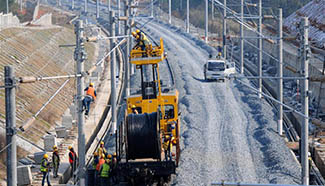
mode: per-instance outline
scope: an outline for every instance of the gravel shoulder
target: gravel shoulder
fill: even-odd
[[[225,81],[227,83],[205,82],[203,75],[203,65],[209,53],[215,53],[214,49],[206,45],[202,42],[176,28],[157,21],[152,21],[143,28],[156,40],[162,37],[167,50],[169,62],[173,69],[176,80],[176,87],[180,93],[180,107],[182,122],[181,132],[182,138],[180,166],[177,170],[177,175],[173,181],[174,185],[208,185],[212,182],[224,181],[231,182],[260,183],[300,184],[300,167],[294,159],[284,141],[276,132],[276,112],[265,100],[258,99],[255,93],[251,91],[237,81]],[[161,70],[163,75],[166,71],[162,65]]]

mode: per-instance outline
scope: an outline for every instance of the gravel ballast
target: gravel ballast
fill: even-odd
[[[283,139],[276,132],[277,123],[276,118],[276,112],[264,99],[258,99],[257,94],[252,91],[238,81],[214,82],[204,82],[203,65],[210,53],[216,54],[214,49],[197,39],[172,26],[157,21],[153,21],[145,25],[143,29],[157,41],[162,36],[169,60],[175,75],[176,87],[180,93],[180,102],[179,106],[181,114],[181,158],[176,177],[171,181],[175,185],[208,185],[213,182],[218,182],[222,181],[229,182],[256,183],[300,184],[300,166],[286,145]],[[162,80],[170,83],[170,79],[164,79],[168,72],[164,63],[160,67]],[[132,84],[134,88],[138,81],[133,80]],[[248,80],[243,81],[249,84]]]

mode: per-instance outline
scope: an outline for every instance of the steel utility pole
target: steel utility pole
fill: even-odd
[[[6,6],[7,14],[9,14],[9,5],[8,0],[6,0]]]
[[[71,8],[73,11],[74,7],[74,0],[72,0],[71,3]]]
[[[154,4],[153,6],[154,0],[151,0],[151,17],[154,17]]]
[[[283,78],[282,80],[283,74],[283,39],[282,24],[283,26],[282,17],[282,8],[280,8],[279,11],[279,17],[278,30],[279,34],[278,43],[278,78],[279,76],[278,83],[278,101],[281,103],[283,102]],[[282,135],[283,133],[283,108],[282,104],[279,104],[278,105],[278,131],[279,135]]]
[[[111,0],[107,0],[108,6],[108,11],[111,11]]]
[[[120,20],[121,14],[121,0],[117,0],[118,4],[118,12],[117,27],[117,31],[116,35],[120,35],[121,31],[120,32],[121,29],[120,22],[119,18]]]
[[[87,13],[87,0],[84,0],[84,12]]]
[[[309,185],[309,176],[308,155],[308,124],[309,110],[308,105],[309,107],[308,99],[309,95],[308,94],[309,86],[308,82],[309,72],[308,70],[310,50],[308,40],[309,35],[308,30],[309,24],[308,19],[309,18],[306,17],[302,18],[301,26],[302,31],[301,35],[302,37],[301,39],[302,57],[300,53],[301,59],[301,68],[302,66],[301,74],[304,78],[303,83],[303,91],[301,95],[302,95],[303,105],[303,112],[305,116],[304,118],[303,116],[301,136],[302,134],[301,142],[302,148],[301,146],[302,172],[302,184],[305,185]]]
[[[79,185],[81,186],[85,186],[85,143],[84,124],[83,107],[82,102],[84,87],[84,78],[85,77],[81,76],[77,78],[77,91],[78,113],[78,144],[79,166],[78,173],[79,181]],[[86,53],[84,47],[84,33],[83,29],[84,29],[82,20],[78,20],[75,26],[76,40],[76,47],[74,56],[77,64],[76,67],[76,74],[83,74],[84,72],[84,61],[86,58]]]
[[[211,6],[211,12],[212,18],[210,19],[214,20],[214,0],[212,0],[211,3],[212,3]]]
[[[17,160],[16,133],[16,109],[15,90],[16,82],[14,74],[14,69],[10,66],[5,66],[5,70],[4,74],[5,78],[5,98],[6,120],[6,136],[7,156],[7,186],[16,186],[17,184]]]
[[[223,56],[225,60],[227,58],[227,54],[226,41],[226,29],[227,23],[226,24],[227,20],[226,22],[227,17],[226,19],[227,13],[226,9],[227,7],[227,0],[224,0],[224,4],[223,17]]]
[[[96,0],[96,17],[98,20],[99,16],[99,0]]]
[[[126,83],[125,84],[125,95],[128,96],[130,95],[130,83],[129,78],[130,80],[130,74],[133,74],[133,66],[130,62],[130,53],[132,42],[131,37],[130,39],[131,31],[131,25],[132,23],[130,18],[131,12],[131,8],[132,0],[126,0],[124,1],[128,3],[128,8],[126,11],[126,17],[128,18],[125,25],[126,26],[125,31],[125,35],[128,35],[127,42],[126,57],[126,61],[124,66],[125,72],[125,82],[128,82]],[[133,15],[132,16],[133,18]]]
[[[129,57],[128,60],[128,80],[130,79],[130,74],[134,74],[135,72],[134,65],[130,63],[130,52],[133,44],[133,40],[129,37],[131,37],[131,27],[132,21],[133,20],[129,19],[129,28],[128,37],[129,35],[128,41],[129,41],[128,45],[129,49],[128,47],[128,53],[127,53]],[[127,87],[127,94],[125,95],[129,96],[130,94],[130,81],[127,81],[128,82]],[[130,7],[128,11],[130,16],[132,12],[132,16],[130,17],[135,17],[136,11],[131,11],[131,6]],[[129,0],[129,2],[130,6],[132,3],[132,0]]]
[[[58,6],[61,6],[61,0],[58,0]]]
[[[258,76],[262,77],[262,46],[262,36],[261,38],[262,30],[262,0],[259,0],[258,9],[259,14],[258,25],[258,32],[261,34],[258,34],[258,49],[259,47],[258,54]],[[261,95],[262,89],[262,78],[259,78],[258,81],[257,86],[259,91],[258,96],[260,98],[262,97],[262,93]]]
[[[189,0],[187,0],[187,6],[186,4],[187,8],[186,6],[187,12],[186,17],[187,15],[186,22],[186,32],[189,33],[190,32],[190,28],[189,15]]]
[[[171,24],[171,0],[167,0],[169,1],[169,24]]]
[[[111,118],[113,129],[112,131],[114,135],[116,132],[116,117],[117,119],[116,112],[116,77],[115,73],[116,59],[116,50],[113,50],[115,46],[116,44],[116,38],[114,38],[110,40],[111,51],[113,49],[110,59],[111,63],[111,100],[112,118]],[[115,29],[116,23],[114,22],[118,21],[115,19],[115,13],[114,11],[110,11],[110,22],[111,24],[110,29],[111,37],[115,37]]]
[[[22,12],[22,5],[23,7],[22,3],[23,5],[23,0],[20,0],[20,12]]]
[[[240,73],[243,74],[244,74],[244,37],[243,24],[240,24]],[[243,13],[244,15],[244,0],[241,0],[241,11],[240,9],[241,15],[240,15],[241,17],[241,21],[244,22]]]
[[[208,0],[205,0],[205,42],[208,43]]]

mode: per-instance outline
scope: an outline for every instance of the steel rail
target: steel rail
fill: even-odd
[[[288,118],[287,114],[284,114],[284,118],[283,116],[284,121],[283,123],[288,136],[291,141],[297,141],[299,140],[299,136],[295,129],[292,125],[292,121]],[[319,184],[324,185],[324,181],[323,183],[322,178],[319,178],[319,176],[316,172],[316,170],[312,167],[311,171],[313,171],[314,175],[315,175],[317,184]],[[267,93],[266,94],[270,95],[274,97],[274,93],[271,93],[273,92],[268,89],[270,88],[264,85],[267,84],[267,83],[263,81],[263,91]],[[250,67],[249,68],[247,63],[245,63],[245,73],[254,75],[253,74],[252,70]],[[267,99],[266,99],[270,105],[276,109],[277,108],[276,106],[271,100]],[[238,63],[237,60],[236,58],[236,63]],[[253,84],[255,84],[254,81]]]
[[[107,107],[104,112],[105,114],[99,122],[98,126],[96,128],[94,134],[96,135],[93,135],[86,145],[86,151],[88,151],[91,145],[94,141],[97,136],[97,134],[101,129],[101,128],[104,123],[111,108],[110,107],[111,104],[110,97],[107,106]],[[122,81],[120,92],[119,90],[117,101],[117,105],[120,105],[123,100],[122,97],[125,88],[124,84],[127,82],[124,82],[124,78],[125,72],[123,69],[123,73],[121,83]],[[111,127],[111,118],[109,118],[108,124],[104,132],[104,135],[100,137],[96,145],[95,152],[97,149],[100,145],[100,143],[105,137],[108,133]],[[119,67],[122,68],[123,68],[124,65],[120,65],[122,64],[126,61],[126,57],[124,53],[122,52],[123,50],[120,45],[116,47],[118,51],[122,54],[122,58],[120,55],[120,60]],[[88,159],[86,163],[86,167],[89,167],[90,164],[93,158],[94,157],[92,157]],[[105,28],[101,26],[101,28],[104,32],[104,33],[108,34],[108,32]],[[118,114],[120,111],[120,107],[118,107],[117,112]]]
[[[289,136],[290,140],[294,141],[298,141],[297,134],[297,132],[296,131],[292,131],[293,128],[291,127],[292,123],[289,118],[288,118],[286,114],[284,114],[284,118],[283,116],[285,128]],[[269,87],[266,86],[266,82],[264,81],[263,80],[262,85],[263,91],[267,93],[265,94],[272,95],[270,96],[275,97],[275,93],[269,90]],[[245,73],[249,75],[254,75],[253,69],[246,63],[244,63],[245,69]],[[268,99],[266,99],[270,105],[276,109],[277,109],[276,105],[271,101]],[[234,58],[237,65],[239,64],[239,63],[238,59],[235,56]],[[255,84],[254,81],[253,84]],[[290,111],[292,110],[290,109],[289,109]]]

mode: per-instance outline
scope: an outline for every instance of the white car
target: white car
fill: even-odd
[[[204,74],[205,80],[220,80],[225,81],[225,78],[229,77],[229,75],[234,74],[236,71],[234,62],[227,62],[226,60],[222,59],[209,59],[205,65],[204,66]]]

